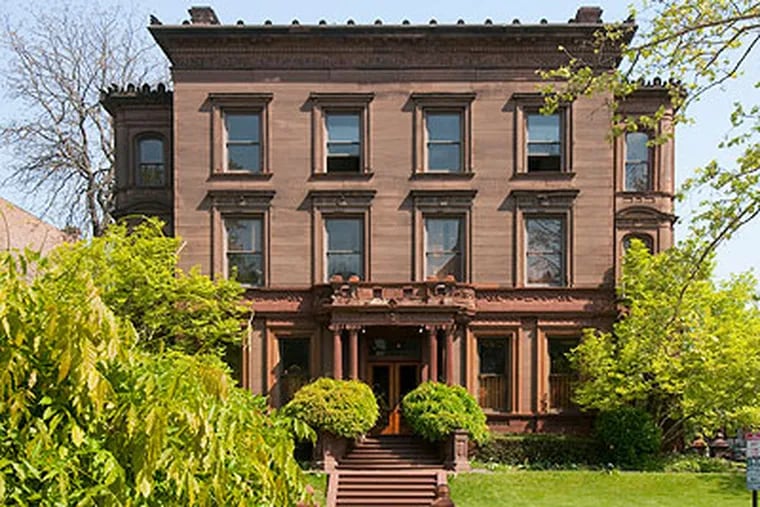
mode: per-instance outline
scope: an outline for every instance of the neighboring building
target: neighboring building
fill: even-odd
[[[65,232],[46,222],[45,222],[7,200],[0,198],[0,251],[6,251],[13,250],[22,251],[27,248],[45,254],[55,247],[62,243],[76,240],[78,235]]]
[[[392,410],[403,395],[423,380],[434,379],[464,385],[486,410],[493,428],[518,431],[568,429],[584,421],[569,401],[570,372],[564,355],[578,340],[584,327],[609,328],[617,315],[614,288],[625,243],[640,237],[656,252],[672,244],[674,163],[672,142],[648,148],[648,133],[631,133],[611,142],[608,97],[582,98],[547,116],[537,113],[542,101],[536,69],[558,67],[566,58],[559,44],[604,66],[616,65],[617,54],[593,54],[587,44],[601,25],[601,9],[584,6],[568,24],[502,24],[356,25],[221,25],[211,8],[191,8],[191,21],[178,27],[152,22],[150,31],[173,65],[174,91],[134,87],[107,90],[102,101],[114,118],[117,152],[117,203],[120,214],[156,214],[169,221],[171,229],[185,240],[181,261],[184,266],[198,265],[215,278],[237,273],[255,310],[254,330],[242,349],[242,385],[280,405],[307,379],[325,375],[363,379],[373,386],[389,412],[386,432],[398,431],[398,415]],[[630,97],[622,106],[629,113],[651,113],[669,100],[659,81]]]

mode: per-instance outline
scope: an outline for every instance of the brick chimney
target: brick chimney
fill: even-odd
[[[575,18],[575,23],[599,23],[602,21],[601,16],[603,11],[601,7],[595,6],[581,6],[577,11]]]
[[[219,25],[220,23],[213,9],[209,6],[193,6],[188,11],[191,17],[191,24]]]

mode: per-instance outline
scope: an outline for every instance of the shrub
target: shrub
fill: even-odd
[[[488,442],[478,446],[474,452],[474,458],[480,461],[540,469],[569,467],[574,465],[587,466],[596,466],[604,463],[598,443],[594,439],[581,437],[551,434],[531,434],[527,435],[501,435],[492,437]]]
[[[304,422],[314,429],[328,432],[338,436],[354,438],[367,433],[374,425],[378,417],[378,407],[374,394],[369,386],[362,382],[354,380],[339,380],[328,378],[321,378],[298,390],[291,401],[283,408],[284,414]]]
[[[735,472],[741,468],[741,464],[721,458],[713,458],[691,454],[675,454],[666,457],[663,462],[663,471],[670,472],[699,473],[722,473]]]
[[[427,382],[420,385],[404,397],[402,401],[402,409],[405,419],[416,433],[430,441],[440,441],[458,429],[466,430],[474,441],[480,443],[487,441],[489,435],[485,415],[475,399],[461,386],[453,386],[432,382]]]
[[[596,434],[603,450],[603,455],[610,463],[625,469],[640,469],[645,468],[653,462],[660,449],[663,435],[648,413],[640,409],[632,407],[622,407],[609,411],[601,412],[597,418],[596,425]]]

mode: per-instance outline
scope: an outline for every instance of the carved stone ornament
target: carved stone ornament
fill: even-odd
[[[656,228],[664,224],[672,224],[676,219],[675,215],[669,214],[649,207],[637,206],[622,209],[617,213],[615,219],[616,226],[623,228]]]
[[[307,198],[311,203],[312,207],[324,211],[339,211],[366,210],[370,205],[376,193],[376,190],[310,190]]]
[[[563,189],[561,190],[515,190],[511,191],[510,196],[519,208],[534,210],[559,209],[566,209],[570,208],[580,191],[577,189]]]
[[[212,206],[222,212],[228,213],[231,212],[266,211],[270,206],[271,201],[275,194],[275,190],[211,190],[208,194]]]
[[[426,211],[454,210],[452,209],[465,210],[470,209],[478,190],[432,190],[416,189],[410,191],[410,196],[416,208]]]

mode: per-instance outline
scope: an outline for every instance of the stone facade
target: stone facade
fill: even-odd
[[[601,25],[599,9],[581,8],[571,23],[457,25],[221,25],[213,12],[194,9],[189,23],[171,27],[154,20],[149,30],[173,65],[174,91],[138,88],[106,90],[103,101],[113,115],[116,129],[119,205],[123,215],[136,212],[164,216],[186,243],[180,260],[185,267],[196,265],[214,277],[226,277],[232,265],[251,270],[247,295],[255,313],[252,333],[243,345],[239,367],[242,385],[281,405],[307,379],[327,375],[366,380],[380,396],[389,422],[380,431],[404,431],[391,421],[399,398],[418,382],[431,379],[464,385],[483,404],[495,429],[518,431],[569,430],[584,424],[568,399],[570,381],[563,355],[587,327],[608,328],[616,317],[614,286],[624,246],[630,237],[642,238],[655,251],[672,245],[673,142],[637,149],[634,137],[609,141],[612,116],[605,97],[581,98],[547,120],[536,113],[541,101],[536,70],[564,63],[558,44],[595,60],[600,70],[616,64],[616,52],[594,54],[589,42]],[[164,142],[162,185],[140,185],[134,175],[140,162],[138,142],[147,135]],[[625,105],[632,112],[652,112],[668,100],[666,90],[657,83],[628,98]],[[331,154],[345,155],[351,149],[350,169],[331,170]],[[336,139],[332,121],[350,121],[351,138]],[[336,259],[351,260],[353,272],[336,276]],[[247,240],[237,245],[233,225],[244,229]],[[339,226],[360,232],[338,239]],[[452,131],[436,130],[439,121],[457,125]],[[232,125],[235,121],[256,123],[247,131]],[[157,170],[150,163],[138,170]]]

